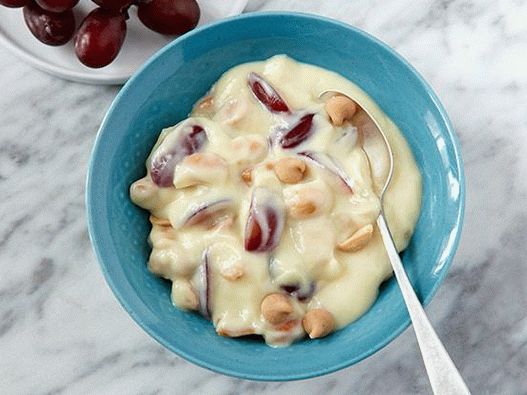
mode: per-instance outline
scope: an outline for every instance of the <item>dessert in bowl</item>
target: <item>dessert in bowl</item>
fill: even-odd
[[[408,316],[396,283],[391,279],[383,283],[376,299],[378,284],[391,273],[384,265],[361,265],[377,270],[363,302],[348,299],[353,293],[348,288],[336,307],[347,312],[342,315],[327,303],[317,306],[329,311],[338,330],[328,336],[314,340],[300,339],[287,347],[270,348],[260,339],[219,337],[210,322],[194,312],[175,308],[171,301],[172,284],[150,272],[147,265],[152,251],[146,242],[152,229],[149,213],[133,204],[129,196],[130,185],[145,176],[145,163],[163,128],[193,126],[186,120],[195,103],[205,96],[216,81],[232,67],[284,54],[300,62],[317,66],[371,97],[370,105],[387,115],[386,122],[404,137],[400,146],[409,155],[395,159],[415,170],[414,185],[419,186],[419,171],[422,175],[422,199],[419,205],[418,189],[403,188],[415,201],[404,199],[405,211],[394,208],[394,213],[402,213],[399,249],[409,243],[402,257],[410,279],[424,303],[428,302],[446,274],[456,248],[462,220],[464,197],[463,171],[457,142],[445,113],[432,91],[408,64],[383,44],[362,32],[338,22],[307,15],[273,13],[246,15],[203,28],[177,40],[155,56],[120,92],[102,125],[93,151],[87,187],[88,219],[92,241],[107,280],[123,306],[146,331],[171,350],[193,362],[219,372],[245,378],[264,380],[299,379],[327,373],[350,365],[373,353],[398,335],[408,324]],[[228,162],[228,180],[237,175],[235,206],[223,207],[207,226],[217,227],[231,213],[239,243],[236,252],[253,256],[258,261],[269,254],[246,251],[245,236],[256,183],[273,190],[272,184],[280,183],[273,193],[282,197],[286,218],[283,229],[293,229],[293,222],[323,221],[332,217],[332,211],[309,219],[290,219],[292,212],[286,201],[294,201],[301,187],[328,188],[321,196],[346,196],[346,184],[321,158],[304,154],[320,146],[314,142],[323,135],[315,132],[297,147],[267,151],[272,169],[264,164],[251,170],[250,185],[243,184],[242,171],[230,171],[234,156],[213,150],[209,140],[216,134],[205,132],[208,142],[187,157],[196,157]],[[253,70],[245,70],[242,84],[249,103],[261,119],[262,134],[273,135],[271,144],[280,144],[288,129],[310,113],[316,113],[311,120],[317,131],[327,129],[330,134],[350,127],[335,127],[326,108],[327,100],[315,97],[322,89],[295,97],[259,65]],[[320,273],[308,273],[297,283],[283,282],[284,265],[299,260],[279,259],[288,243],[278,243],[271,254],[279,260],[273,288],[260,294],[251,305],[255,311],[261,310],[263,298],[269,294],[286,295],[296,309],[298,301],[307,305],[323,297],[322,276],[331,275],[330,265]],[[247,73],[254,72],[284,97],[290,113],[282,126],[270,133],[271,119],[282,117],[268,110],[247,85]],[[312,238],[336,255],[354,256],[377,248],[373,230],[370,241],[358,252],[343,252],[338,248],[363,226],[359,222],[333,240],[320,231]],[[282,159],[301,159],[306,167],[302,181],[291,185],[280,181],[276,165]],[[154,212],[152,219],[175,229],[189,217],[179,207],[166,213]],[[236,111],[221,113],[216,107],[212,116],[198,115],[199,104],[194,115],[203,121],[204,130],[229,119]],[[311,293],[310,282],[314,277],[316,285],[308,303],[302,302],[300,292]],[[251,244],[250,248],[273,244],[271,237]],[[269,263],[255,262],[244,274],[258,267],[269,268]],[[211,308],[213,324],[222,308]],[[184,168],[188,161],[183,159],[173,168]],[[185,277],[194,286],[194,271]],[[276,64],[290,60],[274,57]],[[313,306],[305,308],[295,320],[310,310]],[[281,287],[298,284],[298,289]],[[337,268],[344,260],[335,259]],[[198,222],[195,229],[206,227]],[[347,171],[353,175],[354,165]],[[304,31],[317,32],[306,36]]]
[[[421,178],[411,151],[398,129],[358,87],[335,73],[310,65],[298,63],[283,54],[264,61],[239,65],[226,72],[203,98],[199,100],[188,118],[162,132],[146,162],[147,175],[131,185],[130,196],[136,204],[150,211],[152,227],[149,238],[152,248],[148,263],[152,272],[172,282],[171,298],[178,308],[198,311],[213,322],[219,335],[234,337],[261,334],[270,346],[285,346],[307,334],[312,338],[320,338],[354,321],[374,303],[380,284],[391,276],[391,267],[375,223],[380,211],[379,191],[385,179],[376,176],[372,169],[387,168],[380,157],[368,158],[362,147],[369,125],[363,110],[352,100],[340,95],[327,96],[320,93],[333,88],[357,98],[382,121],[396,158],[393,179],[384,202],[391,230],[401,251],[408,245],[418,217],[421,199]]]

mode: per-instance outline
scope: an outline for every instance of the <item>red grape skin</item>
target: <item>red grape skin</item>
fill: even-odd
[[[11,8],[19,8],[24,6],[28,4],[29,2],[29,0],[0,0],[0,5]]]
[[[121,12],[107,10],[100,8],[96,8],[85,17],[75,37],[75,52],[80,61],[86,66],[94,68],[101,68],[111,63],[117,56],[123,44],[126,34],[126,18]]]
[[[188,125],[179,131],[179,137],[173,142],[174,146],[168,146],[167,139],[162,143],[153,155],[150,170],[152,179],[155,184],[162,187],[167,187],[172,186],[175,166],[186,156],[199,151],[207,141],[207,135],[203,127],[196,125]]]
[[[198,269],[198,273],[200,285],[198,290],[199,296],[200,306],[199,308],[200,312],[205,318],[210,320],[212,316],[212,305],[211,300],[212,296],[211,287],[211,270],[209,262],[209,257],[208,250],[206,250],[204,256],[202,263]]]
[[[314,114],[310,113],[312,114],[307,114],[301,117],[297,124],[295,125],[288,131],[283,135],[280,141],[282,148],[287,149],[293,148],[300,144],[305,140],[310,137],[313,131],[313,120]]]
[[[206,202],[202,204],[193,210],[189,216],[184,221],[183,225],[190,226],[204,224],[209,224],[214,221],[214,216],[224,211],[229,208],[233,205],[233,201],[230,199],[222,199],[210,202]]]
[[[53,46],[58,46],[66,44],[73,36],[75,31],[75,18],[72,9],[61,13],[54,13],[43,9],[33,2],[23,8],[24,19],[30,31],[37,39],[45,44]]]
[[[132,0],[91,0],[102,8],[110,10],[119,11],[123,9],[128,7],[132,2]]]
[[[45,10],[57,13],[63,12],[74,8],[77,4],[79,0],[35,0],[38,5]]]
[[[273,193],[262,187],[254,189],[253,193],[245,230],[244,243],[245,250],[250,251],[271,251],[278,245],[283,231],[285,220],[285,215],[283,206]]]
[[[250,88],[255,96],[269,111],[279,113],[289,113],[290,111],[287,105],[283,99],[278,93],[267,81],[257,74],[251,71],[248,78],[248,83]]]
[[[159,33],[169,35],[181,35],[193,29],[198,23],[200,16],[200,10],[199,6],[195,0],[147,0],[138,4],[138,16],[142,23],[150,29]]]

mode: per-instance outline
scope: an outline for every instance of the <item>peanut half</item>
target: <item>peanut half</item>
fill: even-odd
[[[225,265],[221,267],[220,268],[220,273],[226,280],[230,281],[234,281],[240,278],[244,275],[245,272],[243,268],[240,264],[234,264],[232,265]]]
[[[291,157],[285,157],[287,158],[282,158],[275,163],[274,168],[275,173],[279,180],[287,184],[294,184],[300,182],[304,177],[306,169],[306,166],[304,161],[300,159]]]
[[[327,335],[333,331],[335,327],[334,319],[331,313],[326,310],[321,308],[317,308],[309,311],[306,313],[302,321],[304,329],[311,339],[323,337]]]
[[[291,187],[288,189],[284,189],[284,196],[288,211],[290,216],[295,219],[303,219],[317,215],[328,207],[328,195],[325,194],[323,190],[310,186],[304,186],[303,184],[301,188]]]
[[[294,311],[292,303],[288,297],[282,294],[277,293],[273,293],[266,296],[263,300],[261,306],[261,311],[263,316],[265,320],[274,325],[278,325],[288,320],[288,316]]]
[[[347,97],[343,95],[335,95],[330,98],[326,103],[325,108],[334,126],[342,126],[345,121],[350,121],[352,117],[353,117],[357,110],[357,105],[354,101]]]
[[[363,248],[371,240],[373,233],[373,224],[369,224],[364,226],[352,234],[349,238],[342,242],[336,246],[342,251],[349,252],[354,252],[359,250]]]

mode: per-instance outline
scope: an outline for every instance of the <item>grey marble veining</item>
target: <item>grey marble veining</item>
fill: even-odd
[[[86,229],[83,194],[87,162],[98,126],[118,88],[83,85],[60,80],[30,68],[0,47],[0,393],[13,394],[97,393],[102,394],[237,394],[241,393],[306,394],[422,394],[431,393],[413,334],[410,329],[376,355],[351,368],[324,377],[292,383],[256,383],[221,376],[195,366],[166,351],[139,328],[120,307],[104,281],[91,250]],[[462,142],[467,178],[467,206],[465,227],[460,247],[450,274],[427,310],[438,332],[474,394],[527,394],[527,176],[527,1],[513,0],[374,1],[370,0],[252,0],[249,11],[286,9],[317,13],[340,19],[366,30],[394,47],[424,75],[442,99]]]

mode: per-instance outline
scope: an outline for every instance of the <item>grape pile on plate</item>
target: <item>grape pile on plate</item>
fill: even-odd
[[[137,14],[142,23],[150,29],[159,33],[169,35],[180,35],[192,29],[197,25],[200,15],[200,8],[195,0],[91,0],[99,6],[87,14],[77,30],[73,9],[80,0],[0,0],[0,5],[14,8],[23,7],[24,20],[32,34],[39,40],[45,44],[53,46],[64,45],[74,37],[75,52],[78,58],[84,65],[94,68],[100,68],[109,64],[117,57],[126,36],[126,21],[128,17],[128,10],[131,5],[137,6]]]

